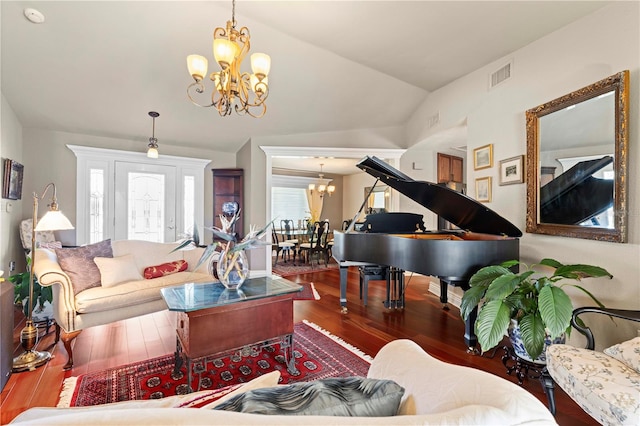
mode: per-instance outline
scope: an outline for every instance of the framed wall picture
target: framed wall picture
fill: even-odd
[[[23,174],[24,166],[14,160],[6,159],[4,163],[3,198],[15,200],[21,199],[22,192]]]
[[[493,165],[493,147],[492,143],[484,146],[474,149],[473,153],[474,163],[474,170],[479,170],[492,167]]]
[[[482,178],[478,178],[475,180],[476,194],[476,200],[480,202],[491,202],[491,185],[492,177],[484,177]]]
[[[523,169],[524,165],[524,155],[517,156],[499,161],[499,185],[501,186],[505,185],[523,183],[524,179]]]

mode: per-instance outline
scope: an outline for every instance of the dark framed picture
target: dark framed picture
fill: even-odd
[[[22,193],[23,174],[24,166],[14,160],[6,159],[4,163],[3,198],[15,200],[21,199]]]
[[[499,184],[500,186],[513,184],[524,183],[524,176],[523,172],[524,162],[524,155],[517,156],[499,161]]]
[[[492,143],[484,146],[474,149],[473,153],[474,163],[474,170],[479,170],[492,167],[493,165],[493,148]]]
[[[484,177],[482,178],[478,178],[475,180],[476,194],[476,200],[480,202],[491,202],[491,185],[492,177]]]

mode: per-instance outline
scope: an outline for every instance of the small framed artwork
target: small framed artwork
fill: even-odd
[[[6,158],[4,165],[3,197],[8,199],[17,200],[21,199],[22,192],[23,174],[24,166],[17,162]]]
[[[476,200],[482,202],[491,202],[491,185],[492,177],[484,177],[482,178],[478,178],[475,180],[476,194]]]
[[[524,164],[524,155],[517,156],[499,161],[499,184],[500,186],[513,184],[524,183],[524,177],[523,170]]]
[[[479,170],[492,167],[493,165],[493,144],[489,144],[484,146],[474,149],[473,153],[474,159],[474,170]]]

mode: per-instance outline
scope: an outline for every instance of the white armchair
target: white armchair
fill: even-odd
[[[587,337],[587,348],[583,349],[567,345],[551,345],[546,352],[548,377],[542,376],[552,412],[554,411],[553,390],[554,382],[560,386],[582,409],[601,424],[610,425],[637,425],[640,421],[640,337],[609,347],[602,352],[594,351],[595,341],[591,330],[577,322],[577,317],[583,313],[594,313],[607,315],[628,320],[640,322],[640,311],[622,310],[591,307],[574,309],[571,323],[574,328]]]

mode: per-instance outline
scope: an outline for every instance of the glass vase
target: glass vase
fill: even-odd
[[[223,285],[228,289],[239,289],[247,278],[249,270],[247,257],[243,250],[234,251],[230,250],[223,250],[220,255],[217,265],[217,270],[218,278]]]

